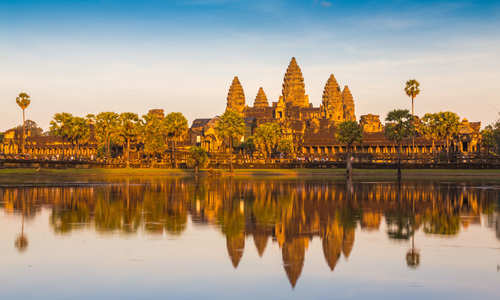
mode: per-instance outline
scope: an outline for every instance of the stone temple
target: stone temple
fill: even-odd
[[[357,121],[354,99],[348,86],[341,88],[333,74],[326,78],[320,106],[313,107],[307,94],[301,69],[296,59],[292,58],[284,75],[281,95],[273,103],[266,95],[264,88],[259,88],[252,105],[248,105],[244,88],[238,77],[234,77],[228,92],[226,109],[238,112],[244,119],[247,127],[244,139],[249,138],[260,124],[271,122],[279,123],[285,135],[293,141],[292,158],[335,159],[338,154],[346,151],[345,145],[336,139],[338,124],[345,121]],[[376,157],[383,159],[397,152],[397,148],[393,142],[385,138],[384,127],[378,115],[368,114],[359,117],[359,123],[363,130],[363,140],[361,144],[356,144],[354,151],[359,154],[366,153],[368,157]],[[58,137],[48,136],[31,136],[28,131],[26,142],[26,150],[28,154],[39,155],[73,155],[77,152],[81,155],[94,158],[97,154],[97,146],[94,141],[76,149],[72,149],[71,143]],[[199,145],[211,153],[223,151],[222,142],[217,136],[214,129],[218,116],[210,118],[193,120],[188,137],[179,145],[185,149],[192,145]],[[480,152],[480,122],[469,122],[465,119],[460,123],[458,137],[452,141],[452,151],[464,153]],[[445,141],[436,141],[434,150],[432,141],[419,136],[411,141],[404,141],[401,150],[405,153],[429,153],[444,150]],[[5,131],[3,142],[0,143],[0,153],[16,155],[19,151],[19,138],[16,129]],[[161,118],[165,115],[163,109],[149,111]]]
[[[348,86],[340,87],[334,75],[330,75],[325,84],[322,99],[322,104],[318,107],[313,107],[306,92],[303,75],[296,59],[292,58],[284,76],[282,88],[282,94],[276,102],[270,103],[263,88],[259,88],[252,106],[247,105],[243,87],[238,77],[234,77],[228,93],[226,109],[232,110],[241,113],[244,118],[248,128],[247,132],[251,135],[256,127],[263,123],[270,122],[276,122],[284,124],[290,131],[296,143],[306,147],[318,144],[316,140],[321,140],[325,143],[334,136],[335,125],[348,120],[356,121],[354,100]],[[193,142],[201,143],[210,151],[216,150],[218,144],[213,129],[215,119],[198,119],[193,122],[191,130]]]
[[[259,88],[252,106],[247,105],[244,88],[238,77],[234,77],[227,96],[227,109],[235,111],[242,115],[247,126],[247,136],[252,135],[254,131],[260,124],[268,122],[276,122],[281,124],[288,130],[288,134],[292,137],[296,146],[295,155],[303,156],[327,157],[345,151],[345,146],[335,139],[337,125],[345,121],[356,121],[354,98],[348,86],[341,87],[332,73],[327,79],[323,91],[321,105],[317,108],[311,104],[307,95],[302,72],[294,56],[290,62],[284,76],[282,87],[282,93],[277,101],[270,103],[263,88]],[[370,153],[397,153],[396,147],[393,142],[386,139],[383,131],[384,127],[378,115],[369,114],[361,116],[359,122],[363,129],[363,145],[356,145],[355,151]],[[217,117],[206,119],[197,119],[193,122],[190,132],[191,144],[199,144],[209,151],[217,151],[221,141],[217,140],[214,129]],[[461,125],[461,131],[466,133],[460,145],[456,145],[456,150],[462,152],[472,152],[477,151],[480,122],[469,122],[465,119]],[[415,146],[410,148],[409,143],[402,146],[404,152],[430,153],[432,146],[430,141],[422,137],[415,137]],[[442,149],[443,143],[436,147]]]

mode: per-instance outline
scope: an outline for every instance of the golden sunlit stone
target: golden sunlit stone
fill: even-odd
[[[287,106],[309,107],[309,101],[308,97],[305,93],[305,88],[304,79],[301,70],[298,65],[294,56],[291,60],[286,72],[284,79],[282,91],[282,95],[283,99]]]
[[[254,107],[257,108],[264,107],[268,107],[269,105],[267,97],[262,87],[260,87],[258,91],[257,95],[254,102]]]
[[[243,88],[237,76],[235,76],[230,87],[227,98],[227,109],[242,113],[245,107],[245,97]]]
[[[367,115],[363,115],[360,120],[360,124],[364,132],[371,133],[375,133],[382,132],[383,128],[378,115],[368,114]]]
[[[344,113],[344,117],[346,121],[356,121],[354,104],[354,100],[352,95],[347,85],[345,85],[344,89],[342,92],[342,100]]]
[[[339,123],[344,121],[344,110],[342,101],[342,97],[339,86],[333,74],[331,74],[326,84],[323,92],[322,105],[324,117],[334,122]]]

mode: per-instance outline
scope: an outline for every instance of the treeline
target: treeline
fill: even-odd
[[[152,157],[170,150],[174,155],[176,145],[181,139],[185,137],[188,131],[188,124],[187,120],[181,113],[173,112],[165,116],[152,112],[140,117],[138,114],[130,112],[119,113],[111,112],[103,112],[95,115],[91,113],[85,117],[74,116],[69,113],[58,113],[54,115],[53,119],[50,123],[50,133],[55,136],[58,136],[70,142],[77,148],[86,143],[97,143],[99,150],[99,155],[109,159],[112,155],[111,146],[116,146],[120,147],[124,156],[128,167],[130,162],[130,154],[131,144],[134,144],[145,156]],[[175,157],[173,160],[175,165]]]
[[[68,113],[56,113],[50,124],[50,134],[61,137],[78,147],[88,142],[97,143],[100,156],[108,158],[122,152],[128,166],[131,144],[135,147],[142,157],[153,159],[160,158],[170,152],[173,165],[176,166],[175,150],[178,143],[187,140],[188,123],[182,113],[172,112],[163,117],[162,114],[151,112],[141,117],[134,113],[127,112],[119,114],[112,112],[103,112],[96,115],[92,114],[82,117],[74,116]],[[216,137],[220,144],[217,151],[232,153],[239,153],[251,159],[257,153],[266,160],[279,157],[286,157],[299,152],[301,140],[286,123],[269,122],[261,124],[249,135],[243,118],[239,113],[229,110],[217,119],[214,129]],[[427,113],[421,118],[413,117],[408,110],[393,110],[386,115],[384,130],[385,137],[396,144],[399,151],[403,143],[410,145],[414,137],[423,137],[431,141],[434,153],[437,143],[444,143],[446,154],[450,152],[451,142],[459,142],[461,118],[454,112]],[[354,144],[363,142],[363,130],[357,121],[346,121],[337,125],[336,138],[351,154]],[[487,152],[500,153],[500,120],[481,131],[481,143]],[[195,167],[201,167],[207,160],[205,150],[198,147],[191,147],[191,164]],[[120,150],[113,153],[112,148]]]

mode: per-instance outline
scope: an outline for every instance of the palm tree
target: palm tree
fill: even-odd
[[[240,114],[231,110],[227,110],[219,119],[216,124],[215,129],[216,134],[222,139],[224,139],[228,141],[227,145],[229,146],[230,154],[230,171],[233,172],[233,160],[232,156],[233,152],[233,144],[234,140],[243,136],[245,132],[245,123],[243,119]]]
[[[414,111],[414,100],[419,93],[420,93],[419,85],[420,87],[420,85],[418,81],[414,79],[413,79],[406,81],[405,89],[404,89],[406,94],[411,98],[412,103],[412,107],[411,114],[413,117],[415,116]]]
[[[394,110],[389,112],[386,118],[386,121],[389,122],[385,127],[385,134],[388,139],[396,143],[397,147],[398,158],[397,167],[397,177],[399,182],[401,179],[401,144],[402,140],[411,137],[414,133],[414,129],[412,120],[412,116],[408,110]]]
[[[139,133],[139,118],[137,114],[129,112],[125,112],[120,114],[119,119],[118,133],[123,139],[126,145],[126,167],[129,168],[130,166],[130,143],[132,139],[136,138]]]
[[[181,112],[172,112],[166,116],[163,120],[166,131],[167,139],[170,140],[171,146],[171,156],[174,168],[177,168],[177,163],[175,157],[175,152],[176,142],[180,140],[184,136],[188,130],[188,123],[186,119]]]
[[[30,104],[31,100],[29,95],[25,92],[21,92],[16,98],[16,102],[18,106],[22,109],[22,114],[23,120],[22,129],[21,146],[21,150],[23,154],[25,151],[25,133],[25,111]]]
[[[347,149],[346,162],[346,167],[347,171],[346,175],[348,180],[352,180],[352,164],[351,151],[352,145],[356,142],[361,143],[362,139],[362,129],[360,125],[355,121],[346,121],[339,124],[339,130],[337,135],[338,140],[346,145]]]
[[[414,107],[414,100],[416,97],[420,92],[419,86],[420,86],[419,82],[415,79],[411,79],[406,82],[405,89],[405,93],[411,98],[412,106],[411,114],[412,116],[412,122],[413,122],[415,118]],[[412,136],[412,146],[414,149],[415,145],[414,140],[414,136]]]

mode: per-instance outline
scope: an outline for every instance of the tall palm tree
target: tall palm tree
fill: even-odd
[[[411,110],[412,116],[416,115],[414,113],[414,100],[419,93],[420,93],[420,89],[419,87],[420,85],[418,81],[414,79],[413,79],[406,81],[405,89],[404,89],[406,94],[411,98],[412,104],[412,112]]]
[[[22,109],[22,113],[23,121],[22,128],[21,149],[22,153],[26,152],[25,151],[25,111],[30,104],[31,100],[29,95],[25,92],[21,92],[16,98],[16,102],[18,106]]]
[[[415,117],[414,108],[414,100],[419,93],[420,93],[420,89],[419,87],[420,85],[418,81],[414,79],[411,79],[406,82],[405,89],[404,89],[406,94],[411,98],[412,105],[411,112],[412,117],[412,121],[413,123]],[[414,137],[412,137],[412,145],[414,149]]]

